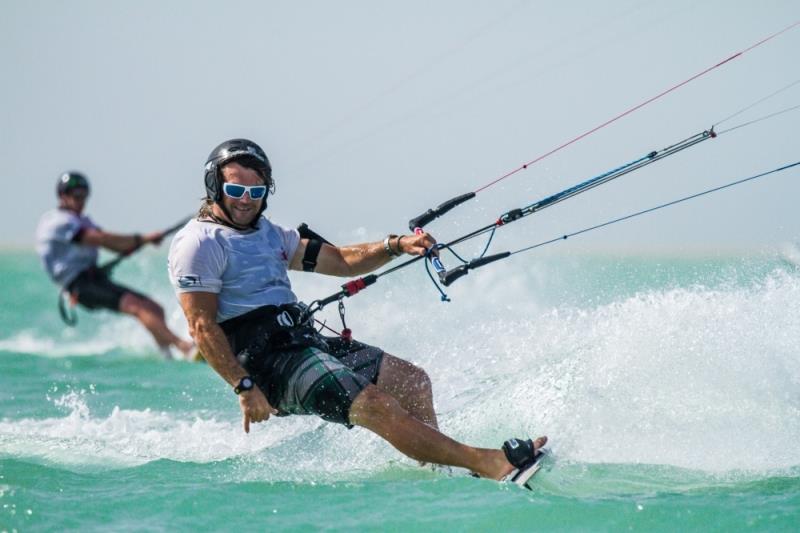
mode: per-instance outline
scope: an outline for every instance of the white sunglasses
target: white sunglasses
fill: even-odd
[[[252,200],[257,200],[262,198],[266,195],[267,189],[266,185],[251,186],[229,183],[224,183],[222,188],[226,196],[235,199],[242,199],[246,192]]]

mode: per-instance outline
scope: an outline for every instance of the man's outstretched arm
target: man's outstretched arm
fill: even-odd
[[[375,270],[388,263],[397,256],[402,254],[417,255],[424,255],[429,248],[437,242],[430,234],[422,233],[413,235],[391,236],[389,240],[336,247],[323,243],[317,258],[316,272],[343,277],[349,277],[366,274]],[[294,270],[303,270],[302,262],[309,240],[302,239],[290,263],[290,268]]]
[[[102,247],[115,252],[124,253],[134,250],[145,244],[151,243],[155,244],[159,244],[163,238],[162,232],[154,232],[142,235],[138,234],[116,234],[93,228],[87,228],[82,230],[78,238],[78,242],[85,245]]]

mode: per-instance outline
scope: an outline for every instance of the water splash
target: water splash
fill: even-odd
[[[431,297],[421,273],[405,272],[358,300],[348,301],[348,321],[358,337],[423,366],[432,377],[441,427],[456,438],[475,445],[496,447],[509,436],[549,434],[557,463],[579,465],[613,463],[627,465],[654,464],[714,473],[739,471],[768,472],[800,466],[800,301],[800,280],[793,269],[741,274],[732,281],[673,283],[618,294],[603,301],[580,305],[554,303],[570,282],[570,272],[544,264],[511,278],[500,268],[464,280],[455,304],[442,304]],[[305,480],[377,475],[386,469],[415,467],[383,441],[361,429],[348,430],[307,417],[276,418],[244,435],[234,399],[210,411],[178,406],[165,411],[126,408],[90,409],[86,396],[74,395],[52,400],[68,412],[62,417],[0,421],[0,453],[82,469],[124,468],[162,459],[198,463],[228,460],[241,461],[242,473],[269,480]],[[112,346],[150,343],[136,323],[125,318],[87,341],[65,348],[28,332],[16,333],[14,351],[26,342],[45,344],[29,348],[38,353],[75,353],[108,335]],[[296,282],[303,298],[330,293],[337,280],[302,278]],[[330,324],[338,325],[335,308],[325,310]],[[641,278],[619,286],[655,285]],[[642,267],[635,275],[646,276],[651,270]]]
[[[55,405],[68,412],[65,417],[0,421],[0,455],[30,459],[82,471],[87,471],[134,467],[153,461],[164,459],[182,462],[206,463],[244,456],[252,456],[292,438],[297,434],[308,431],[300,419],[282,424],[281,431],[255,432],[251,435],[244,434],[238,419],[219,421],[216,416],[205,413],[182,413],[178,416],[165,412],[125,409],[115,406],[107,416],[98,416],[92,412],[87,403],[88,391],[71,391],[52,400]]]
[[[707,471],[783,469],[800,464],[800,451],[795,444],[800,438],[800,281],[780,271],[751,287],[723,290],[700,287],[647,292],[591,309],[554,309],[531,320],[484,324],[508,340],[493,347],[497,357],[464,364],[464,355],[481,340],[467,330],[459,335],[448,360],[462,355],[458,370],[445,368],[447,383],[460,370],[490,382],[475,387],[467,404],[478,408],[464,409],[448,421],[456,432],[477,437],[501,431],[549,433],[556,453],[565,460],[589,463],[635,463],[664,464]]]

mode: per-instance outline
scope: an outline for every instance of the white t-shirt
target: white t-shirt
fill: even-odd
[[[82,271],[96,264],[98,254],[98,247],[84,245],[72,241],[81,229],[100,229],[86,216],[77,214],[72,211],[58,208],[47,212],[41,217],[36,233],[36,248],[45,269],[54,282],[63,287],[69,284]]]
[[[192,292],[210,292],[218,295],[217,321],[221,322],[266,305],[278,305],[297,302],[297,297],[292,291],[288,275],[289,263],[295,252],[300,241],[298,230],[284,228],[261,217],[257,229],[240,231],[214,222],[193,220],[187,223],[174,237],[169,250],[168,265],[170,280],[177,293]]]

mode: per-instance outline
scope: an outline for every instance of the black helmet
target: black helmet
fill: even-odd
[[[74,189],[82,188],[87,190],[89,193],[90,186],[87,178],[82,173],[75,171],[68,171],[60,175],[57,182],[56,192],[59,196],[67,193]]]
[[[229,162],[239,159],[250,159],[254,164],[264,175],[268,189],[272,189],[271,165],[264,151],[255,143],[246,139],[233,139],[224,142],[212,150],[206,162],[204,179],[207,197],[217,203],[221,198],[221,187],[222,177],[220,173],[220,168]],[[264,203],[266,206],[266,197]]]

